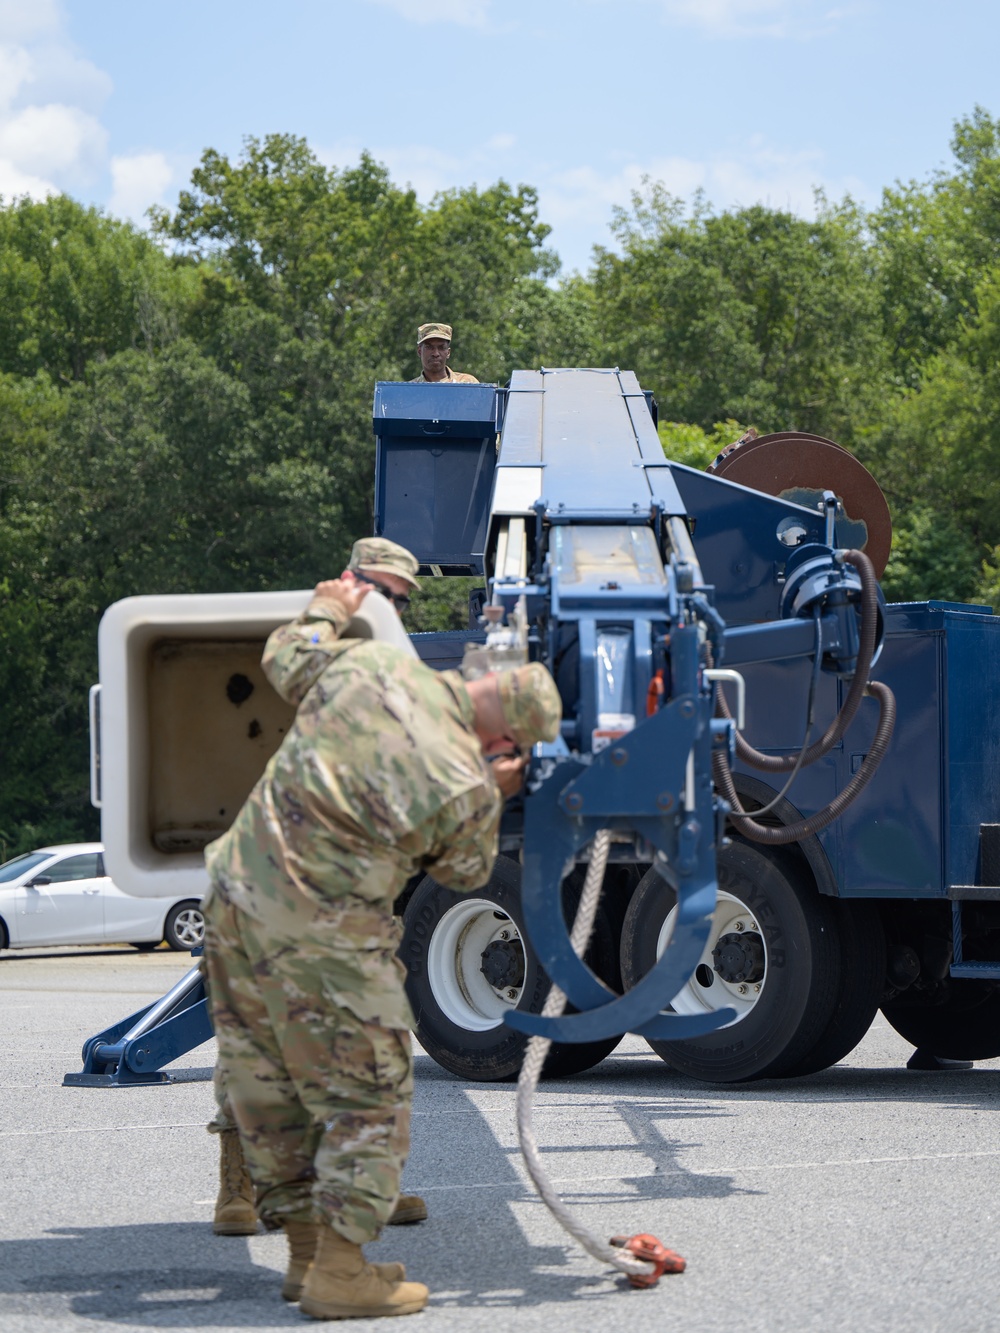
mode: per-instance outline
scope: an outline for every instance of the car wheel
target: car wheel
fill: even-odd
[[[668,1008],[678,1014],[700,1014],[733,1007],[738,1018],[718,1031],[687,1041],[649,1040],[650,1047],[676,1071],[709,1082],[732,1082],[780,1075],[806,1059],[827,1032],[840,992],[840,939],[830,906],[811,883],[800,882],[787,864],[751,846],[734,841],[718,852],[718,898],[708,942],[694,973]],[[622,934],[622,976],[629,989],[650,970],[662,952],[672,927],[677,897],[673,889],[654,868],[644,877],[629,905]]]
[[[399,955],[407,970],[406,988],[416,1019],[416,1036],[427,1053],[448,1072],[477,1081],[505,1081],[518,1077],[528,1038],[503,1024],[503,1015],[511,1006],[539,1014],[551,986],[526,939],[520,907],[520,868],[503,856],[496,863],[488,887],[474,894],[457,894],[426,877],[411,895],[404,918],[404,934]],[[546,1077],[563,1077],[591,1068],[614,1049],[621,1037],[590,1043],[554,1043],[543,1070]],[[600,909],[586,961],[610,986],[617,983],[617,937]],[[564,892],[565,910],[574,911],[580,887],[568,880]]]
[[[9,933],[5,923],[1,917],[0,919],[0,949],[4,949],[8,947],[9,943]]]
[[[174,906],[167,915],[164,930],[164,939],[170,949],[177,951],[189,951],[203,944],[205,928],[204,915],[197,902],[184,902]]]

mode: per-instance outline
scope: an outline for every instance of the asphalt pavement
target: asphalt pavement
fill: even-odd
[[[519,1160],[512,1086],[464,1083],[418,1053],[413,1149],[403,1185],[427,1198],[431,1219],[418,1226],[389,1229],[370,1256],[405,1260],[410,1276],[429,1284],[432,1304],[405,1327],[439,1330],[694,1330],[698,1333],[906,1330],[979,1333],[1000,1327],[1000,1277],[992,1249],[1000,1200],[997,1132],[1000,1059],[961,1073],[913,1073],[904,1068],[910,1049],[879,1017],[861,1046],[841,1065],[811,1078],[728,1087],[679,1078],[634,1037],[588,1075],[542,1085],[534,1123],[551,1175],[566,1200],[598,1234],[651,1232],[688,1259],[687,1271],[640,1292],[578,1250],[536,1197]],[[210,1043],[178,1060],[170,1086],[122,1089],[63,1088],[63,1073],[79,1069],[82,1040],[164,992],[191,964],[186,955],[107,948],[0,954],[0,1099],[0,1333],[111,1329],[277,1330],[314,1325],[278,1297],[285,1252],[281,1234],[216,1239],[210,1225],[217,1178],[216,1142],[203,1129],[212,1111]],[[352,1328],[382,1327],[382,1321],[359,1320]]]

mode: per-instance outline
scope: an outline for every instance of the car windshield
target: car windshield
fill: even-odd
[[[0,883],[12,881],[42,862],[48,860],[51,856],[51,852],[32,852],[16,857],[0,866]]]

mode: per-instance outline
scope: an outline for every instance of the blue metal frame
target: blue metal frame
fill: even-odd
[[[213,1033],[201,970],[197,967],[188,972],[165,996],[88,1039],[83,1046],[83,1071],[64,1075],[63,1086],[129,1086],[170,1082],[170,1077],[162,1072],[163,1067],[211,1038]]]
[[[481,573],[487,514],[494,473],[499,402],[497,390],[491,385],[465,384],[436,385],[381,382],[376,386],[372,423],[376,436],[375,535],[395,533],[394,539],[415,553],[425,570],[444,567],[450,572]]]
[[[531,651],[559,673],[556,646],[569,635],[579,656],[575,674],[561,674],[566,719],[560,741],[537,750],[524,803],[522,904],[529,937],[543,967],[579,1012],[554,1020],[513,1010],[509,1027],[566,1041],[592,1041],[626,1030],[672,1040],[709,1031],[731,1018],[729,1012],[697,1018],[662,1013],[700,959],[715,901],[715,848],[726,809],[712,794],[711,747],[730,743],[726,725],[712,719],[714,696],[701,674],[707,663],[739,667],[748,684],[747,739],[767,753],[794,754],[803,743],[805,706],[818,628],[827,667],[816,695],[816,736],[839,709],[857,648],[856,580],[824,543],[825,515],[664,459],[647,398],[632,373],[609,371],[515,372],[507,392],[485,385],[378,384],[373,413],[377,441],[376,530],[414,549],[425,567],[490,572],[499,519],[490,510],[498,470],[532,468],[542,479],[538,501],[527,515],[532,561],[527,580],[492,580],[493,598],[511,610],[522,598],[532,624]],[[1000,715],[1000,622],[985,608],[931,602],[884,607],[885,644],[877,672],[898,697],[899,721],[888,757],[860,798],[805,848],[823,891],[882,900],[952,900],[955,977],[1000,977],[1000,964],[964,962],[962,898],[980,896],[979,828],[1000,810],[1000,731],[987,721]],[[677,924],[659,965],[626,996],[616,997],[572,950],[555,886],[601,827],[633,840],[636,857],[661,859],[677,888]],[[84,1072],[66,1082],[118,1084],[163,1080],[159,1068],[212,1034],[203,995],[194,984],[182,1002],[147,1007],[87,1041]],[[648,527],[664,556],[662,585],[568,582],[550,552],[553,532],[611,524]],[[877,709],[866,700],[839,746],[801,774],[781,807],[786,819],[814,813],[842,789],[869,750]],[[591,738],[608,699],[636,718],[636,727],[596,754]],[[457,666],[466,635],[415,635],[418,652],[437,667]],[[611,638],[625,645],[627,665],[611,687],[600,675],[599,656]],[[659,669],[669,682],[663,708],[646,718],[646,690]],[[735,776],[759,795],[774,789],[745,768]],[[780,535],[791,527],[802,544],[788,547]]]

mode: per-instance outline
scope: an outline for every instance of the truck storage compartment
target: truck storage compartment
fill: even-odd
[[[260,664],[264,640],[228,641],[167,638],[151,642],[148,652],[149,818],[150,839],[157,850],[164,853],[201,852],[205,845],[227,829],[294,717],[294,709],[277,695],[265,677]]]
[[[304,590],[263,593],[133,597],[114,604],[106,612],[99,627],[100,706],[93,708],[95,757],[106,859],[110,875],[127,891],[141,896],[200,895],[208,888],[203,852],[231,823],[291,724],[295,710],[272,689],[259,663],[271,631],[299,616],[313,594]],[[416,654],[391,604],[372,591],[345,632],[345,637],[375,638]]]

